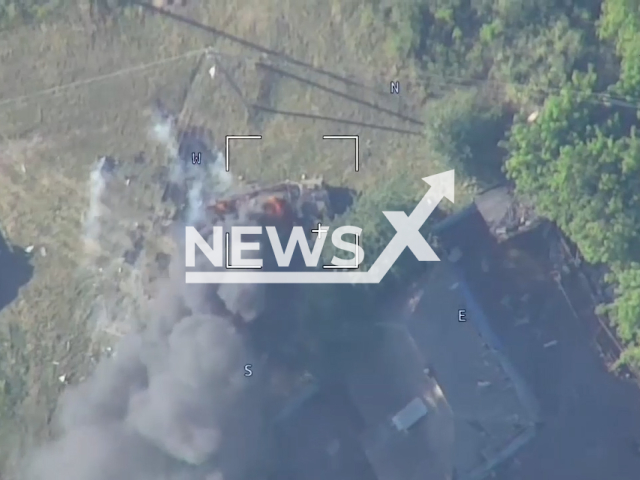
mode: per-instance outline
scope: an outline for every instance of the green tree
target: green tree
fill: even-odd
[[[616,52],[620,58],[620,80],[615,87],[616,92],[625,95],[637,97],[640,93],[640,57],[638,53],[640,46],[640,4],[634,0],[606,0],[602,6],[602,14],[599,21],[599,36],[604,40],[613,42]]]
[[[620,339],[629,344],[638,344],[640,339],[640,268],[640,264],[634,263],[631,265],[616,269],[609,280],[617,285],[615,292],[616,298],[612,304],[605,307],[604,310],[615,323]]]
[[[362,228],[361,243],[366,255],[361,267],[365,270],[369,268],[396,233],[393,227],[382,212],[387,211],[404,211],[409,214],[424,194],[427,186],[420,178],[416,178],[399,171],[381,179],[374,185],[368,187],[357,196],[351,209],[343,215],[333,220],[332,225],[356,225]],[[404,255],[394,264],[389,275],[390,279],[400,280],[412,275],[419,266],[412,254]],[[327,249],[324,259],[328,264],[337,251],[332,249]],[[423,228],[423,234],[428,235],[429,222]],[[338,256],[342,258],[343,253],[337,252]]]
[[[511,156],[505,165],[507,174],[514,181],[519,191],[533,200],[540,213],[554,221],[576,242],[589,262],[614,264],[628,261],[640,254],[640,143],[634,128],[626,129],[614,108],[594,103],[593,89],[596,81],[595,75],[579,75],[558,94],[549,98],[536,121],[530,124],[522,119],[514,125],[506,146]]]
[[[485,188],[502,180],[501,168],[503,160],[503,152],[497,147],[503,138],[510,119],[500,104],[492,102],[486,91],[471,88],[458,90],[437,101],[432,102],[426,114],[425,127],[426,142],[435,157],[437,163],[455,169],[458,173],[478,180]]]
[[[394,265],[380,285],[324,285],[302,286],[297,303],[297,318],[302,319],[306,345],[316,369],[330,373],[339,369],[363,348],[369,348],[379,337],[381,330],[373,327],[376,321],[381,321],[379,307],[388,294],[422,271],[426,265],[417,261],[410,251],[405,251]],[[404,211],[409,215],[424,193],[426,186],[419,178],[413,178],[399,172],[383,179],[360,193],[349,211],[332,222],[332,226],[355,225],[362,227],[362,246],[365,251],[365,257],[361,269],[368,270],[396,233],[382,211]],[[342,254],[328,248],[323,259],[328,264],[334,255]],[[428,237],[429,221],[422,232]],[[431,247],[438,248],[430,238]]]
[[[637,3],[623,0],[608,0],[603,4],[598,33],[600,38],[611,42],[620,58],[620,72],[605,71],[598,79],[593,72],[586,75],[576,74],[558,93],[547,98],[539,116],[533,124],[521,119],[513,126],[506,147],[510,153],[505,169],[521,193],[533,199],[540,213],[553,220],[578,245],[588,262],[604,263],[611,267],[612,273],[608,279],[615,287],[615,301],[604,308],[616,326],[619,336],[629,347],[619,361],[640,367],[640,229],[640,143],[635,126],[635,112],[628,102],[619,102],[616,98],[637,95],[640,90],[640,58],[637,53],[640,42],[640,17]],[[607,87],[605,79],[614,77]]]

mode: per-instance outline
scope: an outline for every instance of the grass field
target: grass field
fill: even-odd
[[[425,96],[410,68],[398,68],[369,9],[356,1],[322,3],[309,0],[226,2],[216,0],[201,4],[194,2],[176,13],[244,39],[244,44],[157,14],[129,14],[107,26],[90,17],[88,8],[72,7],[48,23],[22,27],[0,35],[0,222],[10,242],[25,247],[33,244],[34,276],[15,302],[0,312],[0,327],[6,340],[0,352],[0,376],[5,387],[0,409],[0,471],[9,473],[23,450],[49,433],[48,424],[63,381],[77,382],[91,367],[93,335],[100,305],[108,304],[113,316],[133,315],[145,285],[144,273],[122,263],[122,253],[132,245],[128,233],[138,228],[147,232],[147,238],[157,238],[164,207],[159,203],[163,187],[157,180],[167,160],[149,140],[148,108],[160,97],[170,109],[181,112],[182,122],[210,129],[220,148],[225,135],[260,134],[263,140],[234,144],[232,174],[266,182],[320,173],[330,182],[361,189],[380,188],[391,175],[415,178],[415,189],[424,188],[420,178],[438,171],[423,154],[425,150],[419,121],[408,121],[400,116],[420,118]],[[113,155],[132,180],[129,186],[118,185],[99,240],[100,254],[88,253],[83,242],[83,221],[89,205],[89,177],[98,156]],[[322,135],[359,135],[361,140],[361,172],[355,174],[350,143],[322,140]],[[391,80],[400,80],[402,95],[392,97],[387,91]],[[164,246],[149,239],[145,246],[148,258]],[[146,152],[146,163],[139,165],[132,159],[141,151]],[[208,57],[196,50],[211,46],[217,55]],[[75,87],[35,93],[75,81]],[[215,64],[218,72],[212,81],[207,72]],[[318,68],[335,73],[333,77],[318,72]],[[280,56],[268,53],[264,49],[281,52]],[[287,56],[301,60],[296,65]]]

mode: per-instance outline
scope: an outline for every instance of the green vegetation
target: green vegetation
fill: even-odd
[[[430,105],[426,130],[426,140],[437,163],[455,168],[458,173],[474,178],[485,187],[494,184],[501,178],[502,154],[498,146],[509,120],[509,115],[501,105],[488,100],[485,92],[476,88],[469,88],[453,96],[437,100]]]
[[[620,361],[640,365],[640,139],[636,130],[640,87],[640,6],[635,0],[585,0],[577,1],[533,0],[513,1],[487,0],[476,2],[461,0],[407,0],[397,3],[378,1],[372,4],[387,32],[387,41],[399,55],[407,56],[427,82],[430,94],[439,97],[425,109],[427,147],[440,163],[449,165],[481,185],[500,179],[501,171],[515,184],[518,191],[534,201],[539,212],[556,223],[580,249],[588,263],[608,265],[612,272],[608,279],[616,289],[616,301],[602,309],[610,315],[628,349]]]
[[[635,3],[616,0],[607,0],[603,5],[597,33],[601,40],[612,45],[620,60],[619,68],[602,71],[591,70],[586,74],[575,73],[557,94],[548,97],[538,119],[530,126],[521,120],[513,126],[508,143],[510,157],[507,163],[507,172],[522,192],[531,196],[542,213],[555,221],[580,248],[588,262],[607,264],[613,270],[609,280],[616,286],[617,300],[606,308],[617,327],[619,335],[630,347],[622,361],[638,364],[638,350],[640,327],[640,179],[640,140],[637,135],[637,95],[640,91],[640,62],[637,53],[640,42],[640,11]]]
[[[637,0],[395,0],[278,2],[252,0],[248,2],[190,2],[189,16],[231,34],[348,76],[365,76],[363,65],[373,72],[389,72],[393,64],[403,85],[412,83],[411,98],[424,96],[424,137],[377,130],[370,137],[374,154],[361,175],[345,177],[344,145],[317,143],[329,125],[282,114],[265,117],[261,147],[238,145],[237,172],[248,179],[268,182],[320,173],[332,184],[354,182],[361,193],[352,211],[338,221],[364,227],[365,264],[376,258],[395,231],[381,214],[381,210],[411,210],[425,190],[417,175],[455,167],[461,181],[480,188],[508,178],[577,244],[589,262],[608,264],[617,296],[615,302],[605,307],[629,348],[621,360],[640,366],[640,223],[639,189],[640,147],[635,129],[640,85],[640,11]],[[90,159],[105,151],[127,160],[141,150],[154,151],[141,140],[148,138],[143,112],[157,97],[166,95],[187,120],[217,132],[248,131],[244,106],[221,79],[216,83],[190,59],[93,84],[2,109],[3,151],[8,158],[0,182],[0,215],[14,241],[25,246],[41,238],[50,253],[36,259],[37,275],[15,304],[3,312],[3,325],[21,325],[20,335],[9,331],[0,343],[0,428],[9,423],[2,418],[24,418],[26,404],[40,402],[41,418],[47,418],[60,388],[59,374],[82,371],[78,366],[87,361],[85,331],[93,298],[78,284],[80,223],[87,201],[85,193]],[[56,29],[23,28],[0,35],[2,99],[9,98],[212,45],[233,57],[240,67],[229,68],[247,99],[252,100],[257,76],[270,94],[267,103],[285,112],[314,112],[330,118],[346,118],[370,124],[391,125],[391,116],[287,78],[263,75],[256,67],[256,49],[200,33],[160,16],[126,17],[113,29],[69,20],[65,14],[72,9],[118,15],[122,0],[0,0],[0,29],[40,20],[64,6],[64,21]],[[303,292],[300,315],[308,325],[311,350],[337,361],[362,340],[375,310],[370,299],[381,290],[326,286]],[[155,166],[147,165],[134,181],[146,195],[131,200],[140,218],[159,211]],[[383,289],[416,273],[411,252],[405,252]],[[344,85],[301,66],[288,66],[294,73],[342,92]],[[122,292],[132,289],[124,271],[115,283]],[[31,131],[41,135],[40,141],[29,143]],[[61,205],[60,214],[51,215],[51,205]],[[461,189],[456,190],[458,205],[463,204]]]
[[[27,22],[42,20],[50,14],[59,10],[65,3],[61,0],[0,0],[0,27],[8,27]]]
[[[404,251],[380,285],[314,285],[301,289],[305,299],[299,303],[301,308],[300,317],[304,322],[315,352],[323,358],[322,363],[334,368],[344,364],[344,356],[351,355],[361,347],[372,344],[365,339],[374,340],[381,330],[371,328],[379,314],[376,310],[379,305],[380,296],[394,290],[394,287],[406,284],[407,279],[419,274],[424,265],[417,262],[410,251]],[[387,179],[384,185],[379,188],[365,190],[358,195],[352,208],[345,214],[334,220],[335,225],[359,225],[362,229],[362,246],[365,252],[362,270],[368,270],[396,233],[394,229],[381,212],[386,211],[404,211],[409,215],[424,193],[421,180],[399,173]],[[333,256],[345,256],[344,252],[326,249],[324,262],[330,263]],[[423,235],[428,236],[429,222],[422,229]],[[432,238],[429,243],[435,248],[436,244]]]

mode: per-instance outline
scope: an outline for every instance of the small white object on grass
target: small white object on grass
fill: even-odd
[[[208,72],[212,80],[213,79],[214,79],[216,73],[216,69],[215,65],[211,67]]]

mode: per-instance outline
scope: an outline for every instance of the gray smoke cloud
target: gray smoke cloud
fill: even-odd
[[[151,304],[145,330],[124,337],[114,349],[114,354],[101,360],[92,375],[80,384],[68,387],[59,400],[55,439],[38,450],[28,459],[25,477],[29,480],[248,480],[264,478],[254,472],[264,472],[264,461],[267,455],[262,383],[258,375],[244,377],[244,364],[259,364],[235,326],[238,316],[249,322],[262,312],[264,293],[258,286],[230,285],[219,291],[212,286],[189,286],[184,284],[184,262],[177,258]],[[171,131],[171,122],[153,128],[158,138],[164,138],[170,151],[177,156],[179,147]],[[178,169],[173,172],[172,181],[186,185]],[[202,190],[202,183],[189,187]]]
[[[137,480],[182,479],[186,480],[245,479],[252,460],[259,461],[257,453],[263,449],[263,420],[260,416],[260,388],[255,378],[244,378],[244,364],[253,362],[242,338],[227,319],[213,312],[199,292],[175,292],[181,286],[170,282],[162,292],[164,299],[155,304],[155,317],[144,332],[128,335],[117,347],[115,355],[100,362],[93,374],[82,384],[69,388],[60,398],[59,437],[36,453],[28,468],[29,478],[40,480]]]

